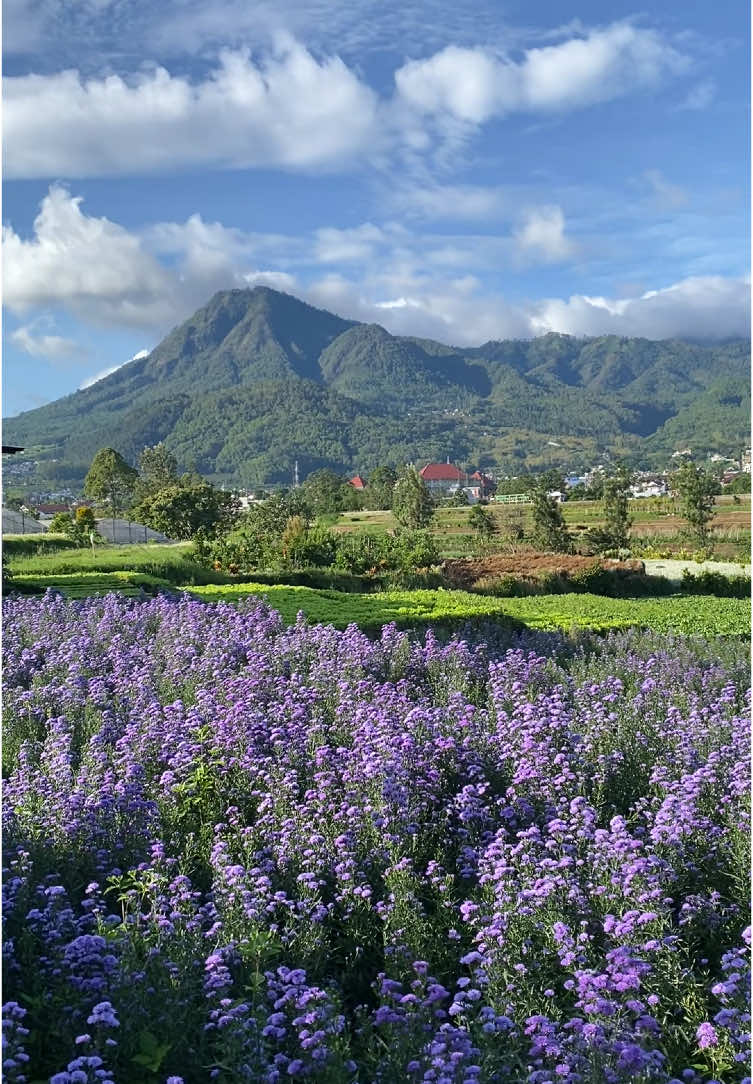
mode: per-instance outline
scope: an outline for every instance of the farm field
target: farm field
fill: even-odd
[[[742,494],[739,505],[734,504],[730,496],[717,497],[717,511],[712,524],[715,546],[719,554],[731,559],[750,554],[750,496]],[[629,510],[634,522],[632,532],[637,541],[655,540],[662,544],[675,543],[675,549],[682,546],[680,535],[684,525],[682,520],[672,512],[672,501],[666,497],[629,501]],[[443,557],[463,556],[468,550],[472,535],[467,524],[469,508],[439,507],[431,529],[438,540]],[[381,532],[394,529],[397,525],[390,511],[362,511],[342,513],[335,525],[336,530],[346,533],[360,531]],[[574,533],[603,525],[602,503],[593,501],[571,501],[562,504],[564,519]],[[508,523],[518,522],[524,528],[530,528],[530,505],[505,505],[492,503],[487,506],[502,531]]]
[[[619,599],[591,594],[560,594],[515,598],[495,598],[462,591],[434,590],[390,591],[366,594],[358,594],[291,586],[248,583],[191,588],[191,593],[204,600],[233,602],[253,594],[263,598],[278,611],[288,624],[294,623],[299,612],[303,612],[309,621],[344,628],[351,623],[370,630],[392,622],[402,625],[433,623],[453,623],[483,619],[501,620],[509,625],[549,630],[585,628],[604,630],[635,626],[696,635],[726,635],[743,636],[750,633],[750,600],[694,595],[653,598]]]
[[[207,603],[186,595],[137,601],[113,593],[101,599],[11,598],[4,603],[4,1080],[178,1084],[303,1081],[325,1084],[555,1084],[739,1083],[746,1077],[749,1018],[748,650],[745,640],[629,630],[580,635],[489,626],[485,640],[416,638],[390,624],[375,635],[285,620],[253,595],[233,605]],[[705,598],[630,601],[692,604],[703,614]],[[542,603],[540,597],[485,602]],[[713,599],[717,611],[739,600]]]

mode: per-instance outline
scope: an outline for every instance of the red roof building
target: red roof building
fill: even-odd
[[[364,481],[361,476],[357,475],[349,480],[349,484],[356,490],[365,490],[366,486]]]
[[[434,483],[449,483],[458,484],[466,480],[466,474],[450,463],[429,463],[419,472],[421,477],[427,484]]]

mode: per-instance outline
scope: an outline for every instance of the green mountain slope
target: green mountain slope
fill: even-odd
[[[194,466],[219,480],[246,483],[289,479],[296,459],[302,473],[326,465],[341,470],[368,470],[378,463],[449,457],[462,463],[518,470],[556,463],[576,467],[609,450],[645,462],[662,463],[677,444],[737,455],[749,432],[748,342],[711,345],[607,336],[585,340],[553,333],[530,341],[490,342],[475,348],[458,348],[419,338],[393,336],[381,327],[345,320],[266,287],[221,292],[171,333],[146,357],[130,362],[90,387],[4,422],[5,441],[38,448],[42,471],[55,460],[59,477],[82,478],[96,449],[108,443],[134,461],[144,446],[164,439],[184,466]]]

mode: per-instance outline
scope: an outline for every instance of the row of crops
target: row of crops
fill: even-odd
[[[3,1078],[16,1084],[257,1084],[411,1084],[738,1084],[749,1077],[749,660],[745,641],[632,630],[570,636],[497,622],[482,639],[417,637],[388,624],[377,634],[292,621],[300,591],[273,594],[286,619],[254,595],[254,587],[230,605],[176,593],[150,598],[11,597],[4,603],[4,963]],[[468,596],[477,607],[498,603],[543,624],[604,619],[603,603],[624,619],[623,601],[580,596],[498,600]],[[629,601],[657,623],[662,610],[697,632],[741,621],[740,601],[696,598]],[[380,600],[405,617],[464,612],[465,600],[434,593]],[[316,592],[310,606],[346,602]],[[351,618],[368,600],[350,596]]]
[[[699,635],[747,635],[750,631],[750,599],[719,598],[715,596],[672,596],[656,598],[618,599],[591,594],[561,594],[514,598],[496,598],[462,591],[438,590],[387,591],[361,594],[296,586],[250,583],[190,587],[191,594],[204,600],[234,603],[250,596],[259,596],[271,604],[288,624],[295,622],[302,612],[311,623],[331,624],[340,629],[352,624],[373,631],[390,622],[402,627],[431,624],[454,625],[469,621],[497,620],[512,625],[548,630],[577,629],[609,630],[634,626]],[[16,576],[12,584],[20,590],[53,589],[75,599],[117,590],[133,596],[171,589],[168,581],[132,571],[104,573],[75,573],[44,577]]]

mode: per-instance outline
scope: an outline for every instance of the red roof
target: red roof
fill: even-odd
[[[360,490],[365,489],[365,483],[361,476],[355,475],[349,482],[355,489]]]
[[[427,482],[436,481],[442,481],[459,482],[465,480],[465,474],[452,464],[429,463],[420,471],[420,475],[423,480]]]
[[[35,506],[38,512],[44,514],[54,514],[62,512],[68,512],[70,507],[66,504],[58,503],[43,503]]]

